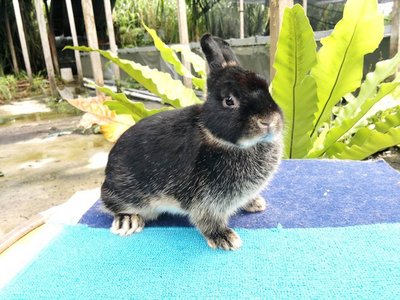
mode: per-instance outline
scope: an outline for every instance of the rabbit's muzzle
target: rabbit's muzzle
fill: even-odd
[[[256,122],[259,129],[263,135],[272,134],[279,134],[282,130],[282,118],[280,114],[278,113],[273,113],[273,114],[266,117],[259,118],[258,117]]]
[[[237,143],[238,144],[243,147],[253,146],[258,143],[273,142],[281,138],[282,131],[283,127],[283,122],[281,114],[277,112],[267,115],[269,116],[254,116],[251,121],[248,129],[245,135],[240,138]]]

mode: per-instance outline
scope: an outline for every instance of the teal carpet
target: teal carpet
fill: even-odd
[[[400,223],[354,226],[342,228],[249,229],[237,228],[244,242],[243,249],[234,252],[214,251],[208,248],[204,240],[195,229],[182,227],[146,228],[142,233],[126,238],[112,235],[107,229],[89,227],[82,225],[65,227],[62,233],[23,271],[7,286],[0,291],[0,299],[400,299]]]
[[[373,162],[362,162],[319,160],[284,160],[265,194],[269,205],[265,212],[253,214],[240,212],[231,218],[231,226],[237,229],[243,241],[243,248],[234,252],[212,251],[201,236],[186,219],[168,215],[161,216],[158,221],[147,224],[142,233],[126,238],[121,238],[110,233],[111,218],[102,211],[98,202],[85,213],[78,226],[68,226],[21,272],[5,287],[0,291],[0,299],[233,299],[396,299],[400,299],[400,174],[381,161]]]

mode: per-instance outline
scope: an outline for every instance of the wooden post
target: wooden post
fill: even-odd
[[[12,59],[13,67],[15,75],[16,74],[20,73],[19,72],[18,62],[17,62],[15,49],[10,27],[8,15],[6,10],[4,10],[6,27],[7,38],[11,55]]]
[[[25,36],[22,20],[20,9],[19,2],[18,0],[13,0],[13,3],[16,20],[22,51],[25,67],[29,80],[32,85],[33,81],[31,66],[30,62],[28,49]]]
[[[72,35],[73,45],[75,47],[79,46],[78,41],[75,24],[73,8],[72,7],[71,0],[65,0],[66,2],[67,11],[69,22],[71,34]],[[75,56],[75,60],[77,69],[78,82],[83,85],[83,78],[82,65],[79,51],[75,50],[74,52]]]
[[[243,39],[244,37],[244,0],[239,0],[239,8],[240,24],[240,39]]]
[[[186,4],[185,0],[177,0],[177,10],[178,20],[179,34],[180,44],[189,49],[189,43],[188,30],[187,23],[186,8]],[[191,79],[184,76],[183,78],[183,82],[186,87],[191,88],[192,84]],[[191,66],[189,61],[187,61],[182,52],[182,61],[184,65],[189,71],[191,70]]]
[[[55,80],[54,70],[49,42],[46,23],[43,11],[43,4],[42,0],[34,0],[36,12],[37,19],[41,41],[43,52],[45,64],[46,66],[51,93],[53,97],[57,96],[57,88]]]
[[[105,13],[106,17],[107,26],[109,39],[110,49],[113,54],[118,55],[118,49],[116,44],[115,37],[113,22],[112,17],[112,12],[110,0],[104,0]],[[116,64],[113,64],[115,81],[116,81],[116,85],[119,86],[120,77],[120,73],[119,68]]]
[[[284,8],[293,6],[293,0],[271,0],[270,3],[270,80],[271,82],[275,74],[275,70],[273,67],[275,56],[276,48],[280,30],[283,17]]]
[[[307,12],[308,0],[302,0],[302,5],[306,16],[307,16]]]
[[[81,2],[84,19],[86,31],[86,35],[88,42],[89,47],[94,49],[98,49],[98,42],[94,16],[93,9],[92,0],[81,0]],[[95,83],[99,86],[104,86],[103,72],[101,62],[100,54],[97,52],[90,52],[90,56],[92,68],[93,75],[95,80]],[[96,90],[98,96],[104,95],[98,90]]]
[[[47,26],[48,29],[49,43],[53,61],[54,68],[57,75],[58,76],[60,76],[60,70],[58,58],[56,45],[55,42],[55,38],[52,23],[50,17],[47,1],[45,0],[44,0],[46,15],[48,27]]]
[[[392,15],[392,23],[390,41],[390,57],[391,57],[395,56],[399,51],[400,53],[400,0],[394,0],[393,2]],[[397,72],[397,74],[400,74],[400,67],[398,67]]]

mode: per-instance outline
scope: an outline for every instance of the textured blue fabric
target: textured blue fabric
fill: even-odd
[[[280,224],[285,228],[332,227],[382,223],[391,223],[400,222],[400,173],[391,168],[384,161],[368,161],[364,162],[354,161],[314,160],[285,160],[267,190],[262,193],[267,200],[269,205],[265,212],[253,214],[242,212],[231,218],[231,227],[254,228],[273,228]],[[82,218],[80,223],[95,227],[109,228],[113,219],[101,210],[101,203],[97,202]],[[186,218],[168,215],[163,215],[155,222],[150,222],[145,226],[191,226]]]
[[[244,242],[242,250],[231,252],[209,249],[204,240],[194,228],[146,228],[143,232],[127,238],[117,237],[105,229],[91,228],[81,225],[64,228],[63,232],[47,247],[33,263],[0,292],[0,299],[375,299],[400,299],[400,224],[382,224],[339,228],[289,229],[237,229]]]

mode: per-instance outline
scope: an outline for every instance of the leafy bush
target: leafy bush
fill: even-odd
[[[122,47],[133,47],[147,45],[151,44],[151,39],[144,28],[141,27],[142,20],[152,28],[156,29],[161,38],[168,43],[173,43],[178,41],[178,22],[176,16],[176,0],[154,0],[150,1],[146,0],[137,0],[133,1],[129,0],[118,0],[114,8],[114,18],[117,31],[117,36],[119,36],[119,42]]]
[[[45,94],[49,92],[49,87],[48,82],[41,73],[35,74],[34,73],[32,85],[29,84],[28,77],[25,72],[20,72],[17,76],[13,75],[0,76],[0,103],[10,101],[14,99],[18,99],[39,94]]]
[[[8,101],[12,99],[14,94],[15,94],[17,81],[14,75],[8,75],[6,76],[1,76],[0,79],[0,101]]]
[[[118,0],[114,8],[114,18],[117,31],[118,42],[123,47],[134,47],[146,45],[150,45],[153,41],[144,28],[141,27],[141,20],[156,31],[159,37],[168,44],[179,42],[178,27],[178,21],[176,15],[176,0],[138,0],[134,1],[128,0]],[[192,42],[198,40],[203,32],[209,32],[224,38],[239,37],[239,9],[237,1],[225,0],[187,0],[186,4],[189,38]],[[268,7],[263,3],[246,3],[244,13],[245,25],[245,35],[250,36],[267,34],[269,17],[268,12]]]
[[[374,106],[384,97],[393,93],[400,84],[400,80],[385,82],[395,71],[400,62],[400,53],[391,59],[377,63],[375,70],[367,75],[365,80],[361,85],[364,56],[377,48],[383,37],[383,17],[378,13],[376,0],[357,1],[349,0],[345,5],[343,18],[336,26],[331,35],[321,40],[322,46],[317,53],[312,29],[300,4],[285,10],[283,23],[278,43],[274,66],[277,72],[272,84],[273,97],[282,108],[286,119],[285,156],[289,158],[318,157],[357,159],[363,159],[374,153],[391,146],[400,144],[400,114],[391,114],[381,119],[381,123],[388,126],[365,127],[362,121],[370,110]],[[344,98],[348,104],[336,106]]]

